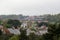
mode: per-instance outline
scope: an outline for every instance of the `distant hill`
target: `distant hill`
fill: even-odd
[[[57,15],[43,15],[45,16],[45,20],[48,20],[50,22],[60,22],[60,14],[55,14]]]
[[[14,19],[19,20],[23,20],[29,16],[17,15],[0,15],[0,20],[12,19],[13,19],[16,20]]]
[[[60,22],[60,13],[55,15],[46,14],[48,15],[36,16],[30,16],[18,15],[0,15],[0,20],[12,19],[16,20],[14,19],[19,20],[37,20],[35,21],[39,20],[43,20],[42,21],[46,20],[50,22]]]
[[[35,20],[33,21],[43,20],[45,18],[41,16],[29,16],[17,15],[0,15],[0,20],[4,20],[11,19],[16,20],[14,19],[19,20]]]

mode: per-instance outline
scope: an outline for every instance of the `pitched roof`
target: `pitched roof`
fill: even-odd
[[[19,35],[20,33],[21,32],[17,29],[8,28],[9,32],[12,34]]]

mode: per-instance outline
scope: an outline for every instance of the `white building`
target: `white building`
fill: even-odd
[[[11,34],[20,35],[20,31],[17,29],[8,28],[8,29]]]

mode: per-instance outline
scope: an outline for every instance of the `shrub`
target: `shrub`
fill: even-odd
[[[19,39],[18,35],[15,35],[13,36],[8,40],[19,40]]]

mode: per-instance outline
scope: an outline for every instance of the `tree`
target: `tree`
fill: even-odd
[[[20,36],[20,40],[28,40],[28,38],[26,34],[26,32],[27,34],[26,29],[21,29],[20,32],[21,32]]]
[[[30,33],[29,38],[29,40],[39,40],[39,39],[38,35],[33,34],[35,33]]]
[[[54,35],[50,37],[53,37],[53,40],[58,40],[60,32],[60,24],[57,23],[49,25],[48,32],[49,34]]]
[[[0,25],[3,23],[0,19]]]
[[[0,35],[2,35],[2,31],[0,29]]]
[[[42,40],[53,40],[53,35],[48,33],[44,34],[42,38],[44,39]]]
[[[15,27],[22,25],[20,24],[22,23],[18,20],[10,20],[12,19],[8,20],[7,24]]]
[[[8,39],[11,40],[19,40],[19,39],[18,35],[15,35],[10,38]]]
[[[43,25],[48,26],[48,23],[44,22],[40,22],[42,23],[37,23],[38,27],[41,27]]]

